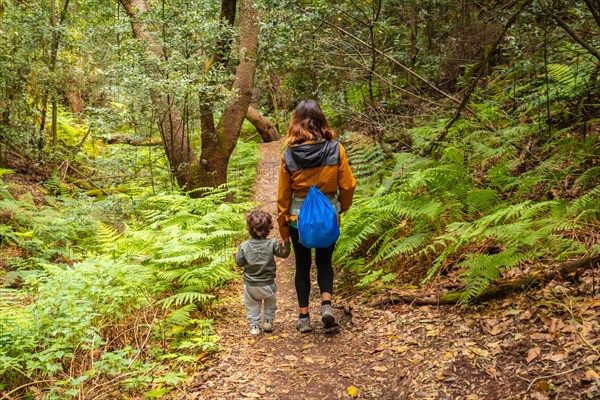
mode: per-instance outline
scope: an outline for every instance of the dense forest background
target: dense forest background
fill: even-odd
[[[578,280],[585,269],[597,269],[599,258],[600,4],[597,0],[370,1],[130,0],[0,0],[0,394],[7,398],[101,398],[117,391],[157,398],[175,392],[196,364],[220,348],[210,320],[216,288],[236,277],[230,254],[245,236],[244,213],[255,206],[251,199],[258,160],[258,142],[277,140],[285,132],[295,105],[304,97],[318,100],[347,150],[359,185],[353,208],[343,218],[342,235],[334,256],[345,293],[426,304],[469,304],[527,289],[534,290],[555,277]],[[580,289],[589,296],[597,296],[598,289],[583,282]]]

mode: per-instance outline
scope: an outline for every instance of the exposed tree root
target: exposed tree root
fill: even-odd
[[[581,259],[567,262],[559,268],[546,271],[536,271],[535,273],[515,279],[498,280],[479,295],[471,300],[472,303],[479,303],[500,298],[535,287],[538,287],[559,277],[566,278],[578,274],[580,270],[593,268],[598,266],[600,262],[600,255],[593,257],[585,257]],[[398,291],[392,290],[386,296],[371,303],[374,307],[392,304],[403,303],[415,305],[454,305],[458,303],[464,295],[465,291],[435,294],[424,294]]]

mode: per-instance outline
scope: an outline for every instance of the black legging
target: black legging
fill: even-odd
[[[311,253],[311,249],[303,246],[299,241],[299,234],[296,228],[290,226],[290,234],[295,254],[296,264],[295,285],[297,293],[299,307],[308,307],[311,284],[310,279],[310,273],[312,261]],[[333,289],[333,281],[334,275],[331,261],[335,245],[325,248],[316,248],[316,254],[315,261],[317,268],[317,277],[320,293],[332,293]]]

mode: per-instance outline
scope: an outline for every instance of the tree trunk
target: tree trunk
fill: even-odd
[[[237,142],[242,124],[246,116],[252,92],[257,56],[259,26],[258,21],[258,11],[252,0],[242,0],[239,4],[239,32],[240,40],[239,47],[240,61],[236,69],[236,74],[232,89],[237,95],[226,105],[218,124],[215,128],[211,130],[212,111],[202,112],[202,149],[198,179],[205,186],[216,186],[227,182],[227,165]],[[228,2],[223,0],[223,7]]]
[[[188,134],[182,121],[173,96],[151,90],[151,100],[156,111],[158,128],[172,172],[176,179],[178,185],[189,190],[194,189],[198,186],[194,179],[194,171],[198,165],[198,160],[190,146]],[[157,58],[161,61],[165,60],[165,55],[159,42],[149,29],[148,25],[139,18],[149,10],[145,0],[120,0],[129,18],[134,37],[146,45],[150,58]],[[145,65],[148,75],[155,74],[151,69],[151,61]]]
[[[246,118],[257,130],[264,142],[278,141],[281,138],[277,129],[268,119],[263,116],[253,107],[249,106],[247,111]]]
[[[200,108],[202,135],[201,154],[199,159],[191,149],[188,134],[177,107],[176,100],[172,95],[151,90],[150,96],[158,118],[158,127],[172,171],[179,185],[189,190],[204,186],[217,186],[227,181],[227,165],[239,137],[239,133],[249,105],[252,89],[257,56],[258,38],[258,12],[252,0],[242,0],[239,4],[240,62],[236,70],[236,75],[233,86],[236,95],[226,106],[216,127],[213,118],[212,106],[207,102]],[[147,46],[150,59],[158,57],[161,62],[166,60],[166,56],[160,43],[140,17],[149,10],[146,0],[120,0],[130,20],[133,36]],[[234,20],[235,0],[222,0],[221,18],[230,23]],[[217,49],[216,56],[207,65],[207,69],[214,63],[222,62],[223,49]],[[148,62],[146,67],[148,75],[152,75],[156,73]],[[219,46],[228,46],[227,42],[221,41]]]

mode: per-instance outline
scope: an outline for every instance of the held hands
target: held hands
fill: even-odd
[[[279,244],[283,249],[285,253],[289,253],[290,249],[290,238],[288,237],[286,238],[282,238],[278,240]]]

